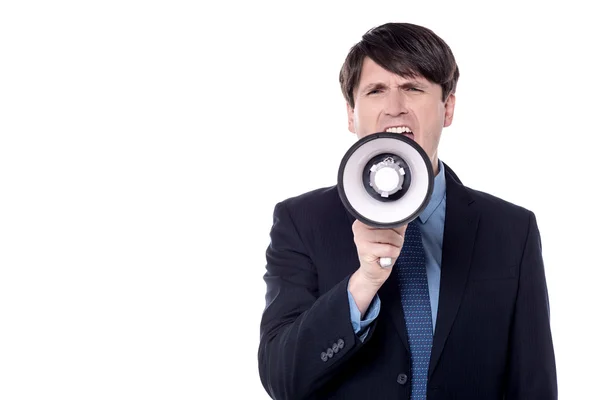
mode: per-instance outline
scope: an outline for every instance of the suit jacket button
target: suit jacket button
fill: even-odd
[[[321,358],[323,362],[329,361],[328,360],[329,358],[325,352],[322,352],[321,354]]]
[[[344,342],[342,339],[339,339],[337,343],[338,345],[338,347],[340,350],[343,349],[345,343]]]
[[[332,345],[332,349],[334,353],[338,353],[339,349],[339,347],[337,343],[335,343]]]
[[[327,356],[330,358],[332,358],[334,353],[332,349],[330,348],[328,348],[327,351]]]
[[[397,381],[399,384],[404,385],[407,383],[408,379],[407,375],[403,373],[400,373],[398,376]]]

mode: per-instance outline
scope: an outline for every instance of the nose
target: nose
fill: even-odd
[[[385,107],[385,113],[393,117],[408,113],[407,100],[404,94],[401,89],[395,90],[389,90]]]

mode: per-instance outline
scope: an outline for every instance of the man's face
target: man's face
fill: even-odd
[[[434,167],[434,173],[438,173],[438,164],[437,151],[442,129],[450,125],[453,117],[455,98],[451,93],[446,101],[442,101],[442,90],[440,85],[432,83],[423,77],[409,78],[403,78],[384,69],[369,58],[365,58],[362,68],[360,81],[354,95],[355,101],[354,110],[348,104],[348,129],[360,138],[377,132],[394,131],[401,133],[409,128],[411,132],[403,134],[416,141],[427,153]]]

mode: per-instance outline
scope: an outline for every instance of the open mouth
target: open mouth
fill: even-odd
[[[412,131],[409,127],[405,126],[398,126],[396,127],[391,127],[386,129],[385,132],[389,132],[394,133],[401,134],[406,137],[411,138],[409,139],[414,140],[414,135]]]

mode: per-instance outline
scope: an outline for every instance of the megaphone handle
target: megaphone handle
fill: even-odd
[[[381,259],[380,257],[379,263],[382,268],[390,268],[392,265],[392,259],[388,257],[382,257]]]

